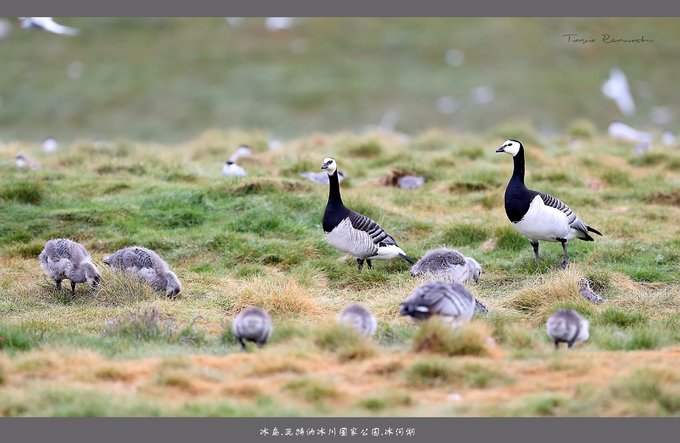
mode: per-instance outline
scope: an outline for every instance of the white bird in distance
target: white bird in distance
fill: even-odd
[[[620,111],[627,116],[632,115],[635,111],[635,106],[626,76],[621,70],[615,68],[611,70],[609,78],[602,84],[602,93],[607,97],[615,101]]]
[[[79,32],[78,29],[61,25],[55,22],[52,17],[18,17],[22,28],[29,28],[38,29],[57,34],[62,35],[76,36]]]

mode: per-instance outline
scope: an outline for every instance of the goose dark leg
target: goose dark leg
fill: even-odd
[[[554,343],[554,347],[556,351],[557,350],[559,349],[559,341],[556,340]]]
[[[539,242],[534,240],[531,240],[530,242],[532,246],[536,260],[539,261],[541,260],[539,254]]]
[[[366,262],[369,270],[372,269],[372,261],[369,259],[367,259]]]
[[[62,281],[60,280],[56,280],[56,288],[59,292],[62,288]]]
[[[567,251],[567,240],[565,239],[557,239],[561,242],[563,249],[563,261],[560,267],[563,269],[567,268],[569,263]]]
[[[71,283],[71,290],[72,296],[75,296],[75,291],[76,283],[72,282]]]
[[[357,258],[358,270],[361,271],[363,267],[364,261],[364,259]]]
[[[568,347],[570,350],[573,346],[575,342],[575,339],[573,339],[568,342]]]
[[[243,351],[246,351],[247,353],[247,348],[244,340],[242,339],[244,338],[240,338],[238,339],[242,347]]]

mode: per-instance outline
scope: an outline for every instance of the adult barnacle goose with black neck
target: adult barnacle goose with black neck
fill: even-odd
[[[496,150],[497,153],[506,153],[513,156],[514,170],[505,192],[505,210],[508,217],[518,231],[528,237],[533,248],[536,260],[540,260],[538,250],[540,241],[561,242],[563,249],[563,261],[561,266],[564,270],[568,265],[567,241],[572,238],[578,238],[585,241],[593,241],[589,231],[601,236],[602,234],[584,222],[564,203],[551,195],[529,189],[524,185],[525,165],[525,158],[523,144],[516,140],[506,140],[501,147]]]
[[[372,267],[371,259],[384,259],[403,258],[412,264],[416,263],[396,244],[398,243],[373,220],[344,206],[340,193],[337,164],[333,158],[325,158],[321,168],[326,171],[329,177],[329,196],[322,223],[326,237],[330,244],[340,251],[350,254],[357,258],[358,269],[361,270],[365,260],[370,270]]]

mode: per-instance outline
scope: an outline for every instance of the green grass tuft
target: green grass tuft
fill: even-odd
[[[621,327],[628,327],[647,324],[648,320],[647,317],[642,313],[637,311],[625,310],[613,307],[608,307],[600,313],[599,320],[602,324],[609,324]]]
[[[43,201],[45,197],[45,191],[43,186],[40,182],[23,180],[11,183],[0,188],[0,199],[31,205],[40,205]]]
[[[443,233],[442,238],[443,243],[452,247],[463,246],[476,246],[489,238],[489,232],[484,228],[475,224],[462,224],[460,225],[455,225],[449,228]]]
[[[26,351],[37,345],[37,339],[32,332],[26,330],[26,328],[16,325],[4,323],[0,322],[0,350],[13,350]]]

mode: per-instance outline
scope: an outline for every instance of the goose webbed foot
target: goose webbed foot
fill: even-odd
[[[358,270],[361,271],[363,267],[364,261],[364,259],[361,259],[357,258],[357,260]]]

